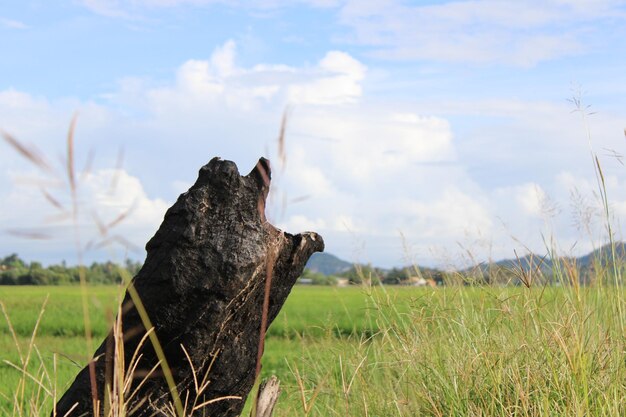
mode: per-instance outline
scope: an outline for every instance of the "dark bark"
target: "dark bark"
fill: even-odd
[[[241,176],[233,162],[215,158],[200,169],[198,180],[167,212],[163,222],[153,238],[146,245],[147,257],[143,267],[131,282],[138,293],[162,346],[182,401],[187,404],[187,416],[238,416],[254,383],[266,281],[269,275],[271,282],[267,325],[275,318],[312,253],[324,249],[322,237],[312,232],[292,235],[275,228],[266,220],[264,210],[270,182],[269,161],[262,158],[248,176]],[[158,358],[150,341],[139,344],[146,331],[141,318],[127,289],[123,304],[121,321],[124,335],[125,369],[136,351],[142,354],[132,382],[135,388],[142,384],[137,394],[128,400],[130,409],[137,407],[130,415],[139,417],[171,415],[172,398],[161,367],[146,378],[146,374],[157,364]],[[94,416],[90,368],[85,366],[56,406],[56,415],[63,416],[77,403],[70,416]],[[94,354],[95,378],[99,403],[104,404],[104,388],[115,366],[120,367],[111,351],[114,343],[113,330]],[[223,399],[191,413],[191,404],[199,404],[226,396],[240,396],[241,400]],[[194,372],[199,381],[208,373],[209,385],[200,395],[194,388]],[[192,368],[183,350],[183,345],[191,360]]]

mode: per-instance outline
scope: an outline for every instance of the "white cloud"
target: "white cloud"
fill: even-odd
[[[255,72],[282,73],[280,72],[294,73],[298,70],[295,68],[287,65],[281,64],[275,65],[261,64],[257,64],[252,67],[252,71]]]
[[[257,64],[248,69],[237,66],[236,43],[230,40],[215,50],[208,60],[194,59],[186,61],[177,69],[175,83],[166,83],[154,86],[148,85],[137,79],[125,79],[120,82],[120,89],[105,96],[114,104],[125,107],[139,108],[162,119],[197,120],[201,118],[207,120],[206,113],[212,113],[217,121],[223,113],[259,111],[266,108],[278,115],[287,104],[302,106],[312,104],[323,106],[357,103],[362,95],[362,83],[365,79],[366,67],[347,53],[336,51],[329,52],[313,67],[296,68],[283,65]]]
[[[592,235],[591,238],[598,242],[606,238],[606,217],[604,203],[601,197],[600,187],[602,183],[596,180],[593,175],[586,177],[579,172],[563,171],[558,174],[555,181],[562,191],[560,198],[564,201],[568,198],[572,217],[572,222],[577,229]],[[617,170],[608,170],[606,158],[600,158],[604,173],[604,188],[602,193],[606,193],[609,205],[609,219],[613,228],[618,234],[618,239],[625,239],[620,235],[623,220],[626,216],[626,184],[623,178],[623,165]]]
[[[183,7],[205,7],[215,5],[225,5],[229,7],[246,9],[257,11],[270,11],[298,5],[304,5],[316,8],[334,8],[343,3],[343,0],[299,0],[295,1],[289,0],[235,0],[231,1],[219,0],[135,0],[131,1],[117,0],[79,0],[82,5],[93,12],[107,17],[129,19],[135,19],[140,15],[152,9],[157,9]]]
[[[312,166],[306,163],[307,157],[306,147],[300,145],[290,152],[289,159],[289,168],[288,173],[290,180],[295,184],[299,184],[303,191],[307,195],[315,196],[315,198],[326,198],[333,195],[337,192],[331,180],[323,170],[322,166]],[[292,169],[290,165],[295,165]]]
[[[498,218],[501,223],[500,240],[505,248],[518,247],[524,250],[530,248],[538,253],[547,253],[547,246],[555,245],[556,250],[568,255],[580,255],[607,242],[607,232],[603,204],[599,197],[598,185],[592,175],[586,175],[579,168],[572,171],[555,172],[554,177],[546,180],[541,184],[530,182],[495,189],[488,195],[494,218]],[[605,173],[606,190],[609,200],[610,221],[618,239],[623,239],[622,230],[622,221],[626,213],[626,185],[623,180],[623,167],[621,171],[609,174],[609,168]],[[601,157],[603,165],[608,161]]]
[[[218,77],[225,77],[233,75],[235,70],[235,43],[233,40],[229,40],[222,46],[217,48],[213,53],[211,57],[211,66],[216,70]]]
[[[606,47],[597,35],[607,24],[618,25],[626,20],[626,2],[619,0],[526,0],[519,1],[479,0],[444,1],[433,4],[413,3],[400,0],[301,0],[297,1],[275,0],[242,0],[229,2],[221,0],[139,0],[130,2],[119,0],[81,0],[83,6],[99,14],[111,17],[139,20],[147,20],[139,16],[166,8],[185,7],[195,8],[216,6],[244,10],[254,15],[267,16],[285,9],[303,6],[328,9],[337,14],[337,21],[346,28],[331,34],[334,41],[370,47],[370,53],[376,57],[395,60],[423,60],[470,63],[479,65],[494,64],[507,66],[530,67],[549,60],[578,55],[586,51]],[[328,79],[321,87],[331,90],[335,85]]]
[[[455,154],[450,127],[446,120],[437,117],[413,115],[412,121],[398,120],[397,114],[378,107],[372,108],[365,105],[360,105],[353,108],[309,108],[300,110],[295,113],[291,131],[296,135],[301,133],[315,139],[303,154],[308,158],[315,158],[319,161],[324,161],[325,170],[332,169],[336,184],[340,184],[345,189],[362,189],[378,185],[385,182],[387,178],[396,178],[403,175],[410,175],[416,166],[423,163],[434,163],[455,160]],[[304,157],[299,159],[296,154],[296,167],[306,166],[307,162]]]
[[[24,30],[29,28],[29,26],[22,22],[21,21],[0,17],[0,26],[4,26],[6,28],[11,29]]]
[[[328,71],[334,73],[346,75],[358,81],[362,80],[365,76],[366,71],[366,67],[348,54],[340,51],[332,51],[327,53],[325,57],[320,61],[319,66],[322,70]]]
[[[105,169],[92,172],[80,177],[77,190],[77,217],[73,219],[73,207],[69,189],[65,187],[45,187],[47,180],[43,177],[33,183],[39,183],[50,197],[46,197],[39,186],[25,185],[20,179],[27,175],[32,177],[32,173],[16,173],[12,175],[13,180],[2,195],[4,203],[0,209],[0,218],[4,236],[8,233],[41,234],[46,235],[48,239],[41,241],[29,239],[23,240],[16,236],[3,240],[0,250],[9,253],[26,244],[30,247],[29,255],[54,245],[65,250],[67,257],[74,258],[77,253],[75,227],[79,231],[78,238],[88,258],[106,258],[111,251],[122,249],[122,254],[127,250],[141,249],[157,229],[169,204],[158,198],[148,198],[139,179],[130,175],[124,170]]]
[[[132,17],[125,9],[125,4],[120,0],[81,0],[82,5],[93,12],[107,17],[128,19]]]
[[[209,97],[221,94],[224,90],[224,86],[219,79],[213,72],[219,73],[221,69],[212,67],[212,62],[197,60],[189,60],[180,67],[177,73],[177,80],[178,86],[182,88],[184,92],[201,97]]]
[[[543,213],[544,207],[547,197],[544,191],[538,184],[533,183],[529,183],[516,187],[515,191],[516,195],[516,200],[528,215],[540,217]]]
[[[410,230],[412,234],[418,233],[422,237],[439,240],[456,240],[465,235],[491,235],[492,223],[489,212],[484,203],[460,190],[452,188],[444,190],[440,195],[432,196],[430,200],[409,202],[406,207],[402,207],[402,211],[397,210],[397,215],[405,211],[415,220]]]
[[[288,92],[288,101],[294,104],[321,104],[319,105],[354,103],[361,97],[362,93],[361,81],[365,78],[366,68],[363,64],[344,52],[336,51],[331,51],[319,62],[317,70],[323,75],[312,81],[300,84],[290,85]]]
[[[198,6],[223,3],[229,3],[233,6],[240,7],[248,7],[266,9],[271,9],[292,6],[294,3],[299,4],[305,4],[310,6],[323,8],[334,7],[342,2],[338,0],[299,0],[295,1],[289,0],[245,0],[225,2],[224,0],[136,0],[135,4],[147,7],[173,7],[189,5],[192,6]]]
[[[284,95],[287,87],[284,76],[291,74],[295,71],[285,66],[258,65],[250,69],[239,68],[236,63],[236,43],[229,39],[225,44],[215,49],[209,60],[188,60],[180,66],[177,72],[175,84],[162,87],[151,88],[132,83],[131,88],[124,91],[125,95],[112,95],[112,100],[129,101],[136,103],[143,103],[153,112],[174,117],[194,118],[201,112],[213,111],[250,110],[263,105],[277,96]]]
[[[341,11],[341,22],[352,31],[345,40],[373,47],[375,55],[385,58],[431,60],[451,62],[494,63],[517,66],[532,66],[542,61],[577,54],[584,48],[590,34],[584,25],[604,19],[626,19],[623,1],[592,1],[584,2],[552,0],[548,1],[529,0],[516,2],[491,0],[451,1],[439,4],[414,6],[391,0],[366,2],[351,0]]]
[[[279,227],[284,230],[299,231],[316,231],[322,233],[332,233],[345,234],[368,233],[356,223],[360,220],[355,220],[352,216],[345,214],[340,214],[336,213],[328,214],[324,213],[324,217],[310,218],[305,215],[298,214],[290,216],[287,220],[279,223]],[[365,220],[363,216],[359,216],[361,220]]]
[[[76,114],[78,118],[77,129],[77,136],[90,137],[94,131],[98,131],[112,124],[112,113],[106,108],[91,101],[82,102],[78,99],[66,98],[51,101],[44,97],[33,95],[13,89],[0,91],[0,129],[16,137],[21,141],[27,143],[35,143],[51,160],[55,160],[58,141],[66,137],[71,119]],[[17,160],[5,156],[3,162],[11,166],[16,166]]]
[[[129,209],[129,222],[136,226],[155,226],[161,221],[168,206],[162,199],[149,199],[144,190],[139,178],[132,176],[122,169],[101,169],[96,172],[86,174],[81,184],[84,188],[84,197],[86,201],[92,202],[103,218],[111,220]]]
[[[285,230],[312,231],[320,230],[327,228],[326,221],[320,218],[314,219],[310,219],[303,215],[295,215],[291,216],[285,224],[281,224],[280,227]]]

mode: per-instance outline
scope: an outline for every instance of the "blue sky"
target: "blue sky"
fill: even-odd
[[[8,1],[0,6],[0,129],[41,150],[56,168],[56,175],[40,173],[5,143],[0,143],[0,254],[17,252],[25,258],[54,262],[76,260],[76,238],[72,224],[78,224],[78,241],[86,260],[143,256],[142,247],[157,228],[167,207],[194,181],[198,168],[216,155],[237,162],[242,173],[250,170],[259,156],[269,156],[274,162],[275,177],[269,214],[274,223],[291,232],[315,229],[325,237],[328,251],[348,260],[391,266],[413,262],[442,266],[460,266],[476,260],[510,257],[527,249],[543,252],[552,236],[560,252],[580,254],[606,240],[589,147],[598,154],[606,177],[612,220],[621,239],[620,221],[626,213],[626,169],[614,155],[625,153],[626,63],[626,2],[615,0],[474,1],[324,0],[281,1],[145,0]],[[70,122],[76,112],[76,167],[84,167],[92,153],[95,162],[79,177],[79,216],[75,222],[68,218],[70,200],[63,174],[65,139]],[[288,109],[285,165],[279,162],[276,140],[284,110]],[[579,93],[595,114],[584,120],[568,100]],[[132,207],[127,218],[102,236],[96,223],[110,223]],[[118,243],[97,246],[99,241],[116,241],[117,235],[141,249],[128,251]],[[20,238],[35,232],[46,239]],[[56,208],[42,190],[61,204]]]

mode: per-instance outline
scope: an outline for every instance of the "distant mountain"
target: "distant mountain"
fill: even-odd
[[[579,257],[577,263],[580,267],[587,268],[591,267],[595,261],[599,261],[602,265],[607,265],[612,258],[611,244],[607,244],[586,255]],[[622,242],[615,242],[615,257],[618,264],[623,263],[626,259],[626,243]]]
[[[531,253],[518,258],[501,260],[497,262],[489,264],[482,264],[488,268],[491,265],[511,270],[517,270],[522,269],[527,271],[530,270],[540,270],[543,272],[552,270],[553,265],[553,260],[545,254],[542,255]],[[563,259],[570,259],[568,258],[560,258]]]
[[[471,277],[489,277],[490,281],[501,279],[505,281],[512,276],[517,277],[529,273],[550,279],[557,270],[566,271],[574,266],[578,269],[580,282],[587,282],[595,276],[594,268],[600,265],[604,267],[610,266],[613,258],[611,244],[607,244],[585,255],[578,257],[565,257],[551,258],[545,254],[528,254],[522,257],[502,260],[495,262],[482,263],[465,269],[459,272]],[[615,242],[615,255],[616,265],[621,267],[626,264],[626,242]]]
[[[533,269],[552,270],[555,260],[545,254],[541,255],[537,254],[528,254],[518,259],[508,259],[499,261],[491,264],[505,268],[520,269],[520,265],[525,270]],[[585,255],[576,258],[572,257],[559,257],[558,259],[564,264],[575,265],[582,269],[588,268],[592,266],[594,262],[599,262],[606,266],[612,258],[611,244],[605,244],[605,245]],[[618,263],[623,263],[626,259],[626,243],[622,242],[615,242],[615,256]],[[481,264],[487,268],[490,264]]]
[[[544,254],[535,254],[531,253],[517,258],[506,259],[495,262],[486,262],[458,271],[462,274],[471,275],[481,274],[486,276],[523,270],[535,273],[539,271],[546,276],[552,275],[555,260]],[[343,260],[331,254],[325,253],[314,253],[305,267],[313,272],[328,275],[337,275],[347,271],[355,266],[351,263]],[[609,265],[612,258],[611,246],[607,244],[581,257],[562,257],[558,258],[562,266],[576,265],[583,274],[590,271],[596,261],[605,266]],[[615,242],[615,254],[618,264],[626,265],[626,242]],[[423,274],[432,275],[442,272],[438,270],[420,267]],[[413,267],[399,268],[412,271]],[[378,268],[386,275],[389,271]]]
[[[354,265],[351,263],[340,259],[332,254],[324,253],[314,253],[306,264],[306,268],[313,272],[320,273],[324,275],[337,275],[350,269]]]

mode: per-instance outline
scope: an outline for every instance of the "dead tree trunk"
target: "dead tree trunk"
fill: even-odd
[[[159,364],[158,350],[146,335],[146,320],[140,316],[144,308],[158,338],[183,408],[188,416],[238,416],[254,383],[266,283],[270,278],[267,326],[275,318],[312,253],[324,249],[323,238],[312,232],[294,235],[278,230],[267,221],[264,212],[270,181],[269,161],[262,158],[248,176],[240,176],[235,163],[214,158],[200,170],[198,180],[167,212],[160,228],[146,246],[147,257],[143,267],[131,282],[142,303],[136,306],[129,288],[122,303],[121,326],[123,336],[123,354],[114,354],[119,332],[112,331],[96,351],[91,365],[81,371],[56,406],[53,416],[95,416],[94,403],[101,417],[110,408],[111,387],[115,387],[121,371],[130,384],[127,389],[126,414],[139,417],[175,415],[175,399],[166,377],[167,368]],[[134,357],[138,358],[135,369],[128,369]]]

